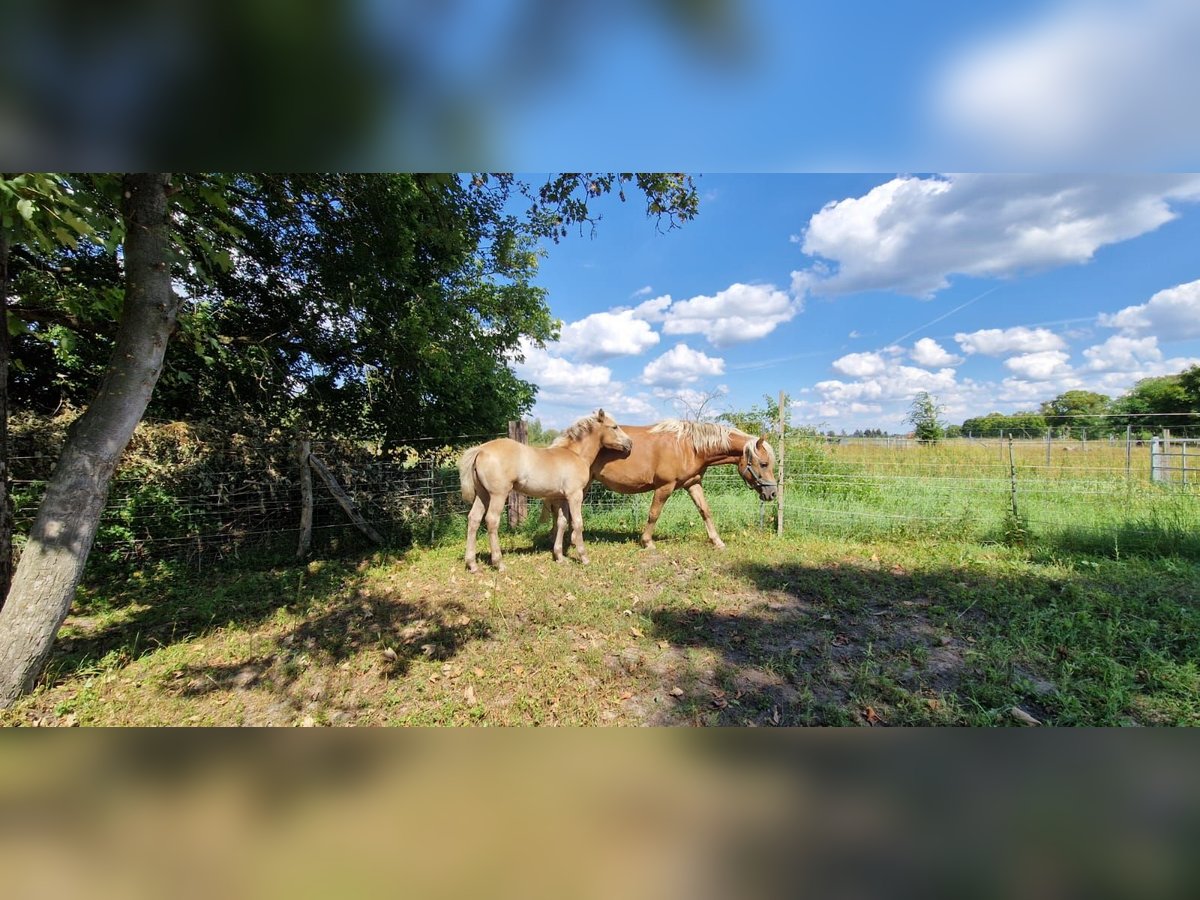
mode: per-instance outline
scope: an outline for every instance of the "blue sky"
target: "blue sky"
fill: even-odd
[[[560,343],[530,349],[516,371],[541,387],[535,413],[546,425],[561,426],[602,404],[630,424],[686,412],[703,394],[720,391],[710,410],[744,408],[783,388],[795,399],[794,420],[837,430],[873,426],[901,432],[903,416],[915,391],[928,389],[944,403],[951,421],[995,410],[1026,409],[1065,390],[1086,387],[1116,396],[1141,377],[1175,371],[1200,360],[1200,180],[1184,175],[948,175],[715,174],[698,176],[700,216],[675,231],[660,232],[635,201],[601,200],[602,219],[594,236],[576,234],[547,249],[538,280],[547,290],[551,312],[565,323]]]

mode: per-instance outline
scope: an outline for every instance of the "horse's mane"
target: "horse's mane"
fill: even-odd
[[[594,414],[579,419],[560,433],[551,443],[550,447],[563,447],[575,442],[581,441],[585,437],[601,423],[598,416]]]
[[[752,439],[745,445],[744,454],[748,455],[755,445],[752,436],[738,428],[715,423],[676,419],[667,419],[656,424],[650,428],[650,432],[674,434],[678,439],[690,441],[696,452],[703,454],[733,450],[731,438],[734,434]],[[765,441],[764,447],[771,465],[775,463],[774,449]]]
[[[697,452],[703,454],[715,452],[727,451],[731,449],[731,436],[735,434],[749,436],[744,432],[732,427],[715,423],[676,419],[668,419],[651,426],[650,432],[674,434],[681,439],[690,441]]]

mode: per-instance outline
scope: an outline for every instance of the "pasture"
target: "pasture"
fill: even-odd
[[[1200,496],[1194,488],[1153,486],[1136,459],[1127,478],[1123,446],[1060,451],[1046,467],[1043,446],[1015,447],[1017,516],[1011,514],[1012,475],[1005,445],[962,442],[907,448],[788,441],[784,461],[785,531],[774,535],[774,504],[764,506],[729,468],[712,471],[704,484],[727,551],[712,550],[693,504],[684,494],[671,498],[659,522],[657,551],[636,546],[649,497],[618,497],[593,487],[583,512],[591,566],[550,561],[546,531],[533,514],[522,528],[500,530],[508,569],[469,575],[462,566],[466,516],[456,507],[426,541],[387,551],[363,551],[349,533],[320,548],[321,559],[297,565],[265,547],[210,567],[170,558],[91,572],[59,639],[44,685],[0,718],[4,724],[873,725],[933,724],[1200,725]]]

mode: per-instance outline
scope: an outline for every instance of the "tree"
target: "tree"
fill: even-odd
[[[916,394],[913,401],[908,415],[905,421],[913,426],[914,432],[917,440],[923,443],[935,443],[944,436],[944,426],[940,418],[943,409],[929,392],[921,391]]]
[[[138,175],[84,177],[56,211],[60,219],[84,195],[95,217],[115,209],[91,250],[79,250],[78,259],[98,258],[122,245],[122,285],[111,294],[100,290],[86,309],[92,314],[114,295],[120,298],[120,311],[109,363],[92,402],[70,430],[38,511],[0,619],[0,705],[7,706],[36,683],[79,584],[117,462],[153,395],[184,303],[174,284],[187,288],[193,302],[183,333],[204,365],[213,365],[239,336],[221,333],[219,294],[204,298],[204,289],[234,267],[234,249],[265,282],[263,299],[270,301],[272,287],[284,287],[282,309],[306,312],[305,328],[262,338],[263,358],[288,362],[266,378],[278,397],[304,397],[312,412],[372,403],[380,368],[394,372],[420,338],[426,341],[407,363],[420,382],[390,384],[426,402],[491,376],[520,383],[500,361],[526,336],[541,341],[552,335],[543,299],[524,276],[536,261],[526,242],[537,236],[565,237],[567,225],[592,220],[588,202],[572,203],[579,189],[592,198],[632,180],[648,195],[648,215],[669,218],[671,226],[695,214],[695,190],[686,176],[614,176],[607,182],[584,176],[562,176],[546,184],[559,186],[518,229],[512,216],[498,213],[514,180],[500,175],[497,190],[481,175],[466,185],[451,176],[373,182],[303,177],[289,181],[262,177]],[[22,297],[22,321],[55,322],[76,337],[87,325],[63,307],[35,308]],[[291,230],[253,212],[292,201],[300,207]],[[390,256],[382,260],[362,253],[361,240],[379,231]],[[461,355],[482,346],[481,369]],[[264,258],[284,264],[277,274],[260,267]],[[26,246],[22,250],[55,256],[55,248]],[[292,374],[307,367],[308,381],[297,385]],[[240,377],[247,369],[230,364]]]
[[[1082,390],[1070,390],[1040,404],[1040,411],[1047,425],[1062,432],[1068,428],[1076,432],[1085,429],[1090,433],[1098,435],[1110,429],[1107,417],[1111,398],[1103,394]]]
[[[1195,410],[1181,374],[1143,378],[1125,395],[1113,403],[1112,409],[1116,416],[1125,416],[1127,423],[1137,429],[1153,430],[1187,425],[1191,421],[1200,421],[1200,415],[1192,417],[1185,415]]]
[[[121,217],[127,237],[124,243],[125,300],[111,362],[92,405],[72,426],[33,524],[0,619],[0,705],[7,706],[34,685],[50,653],[54,636],[70,609],[102,512],[111,475],[150,399],[178,313],[179,299],[172,287],[170,213],[168,201],[169,175],[139,174],[122,178]]]

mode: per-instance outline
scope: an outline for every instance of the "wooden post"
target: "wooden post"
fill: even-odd
[[[310,547],[313,521],[313,510],[314,506],[310,460],[311,454],[311,441],[305,433],[298,430],[297,448],[302,506],[301,511],[299,540],[296,559],[302,560],[308,555]]]
[[[1052,432],[1050,428],[1047,428],[1046,435],[1046,439],[1045,464],[1047,468],[1051,466],[1052,444]]]
[[[1017,492],[1017,483],[1015,465],[1013,451],[1013,440],[1010,434],[1008,441],[1008,455],[1010,471],[1011,496],[1011,510],[1014,521],[1018,521]]]
[[[310,452],[309,457],[310,466],[322,479],[331,493],[351,520],[369,539],[378,544],[384,543],[383,538],[365,520],[359,512],[353,501],[337,481],[324,463],[315,455]]]
[[[777,536],[782,536],[784,525],[784,500],[783,496],[784,486],[785,423],[784,404],[784,390],[779,391],[779,443],[776,478],[777,482]]]
[[[507,498],[507,512],[509,527],[516,528],[523,524],[527,516],[528,510],[528,497],[518,492],[512,491]],[[528,432],[527,423],[523,420],[508,421],[508,437],[524,445],[528,445]]]
[[[1131,478],[1131,450],[1132,446],[1131,431],[1132,427],[1131,424],[1127,424],[1126,435],[1126,459],[1125,466],[1126,478],[1127,484]]]

